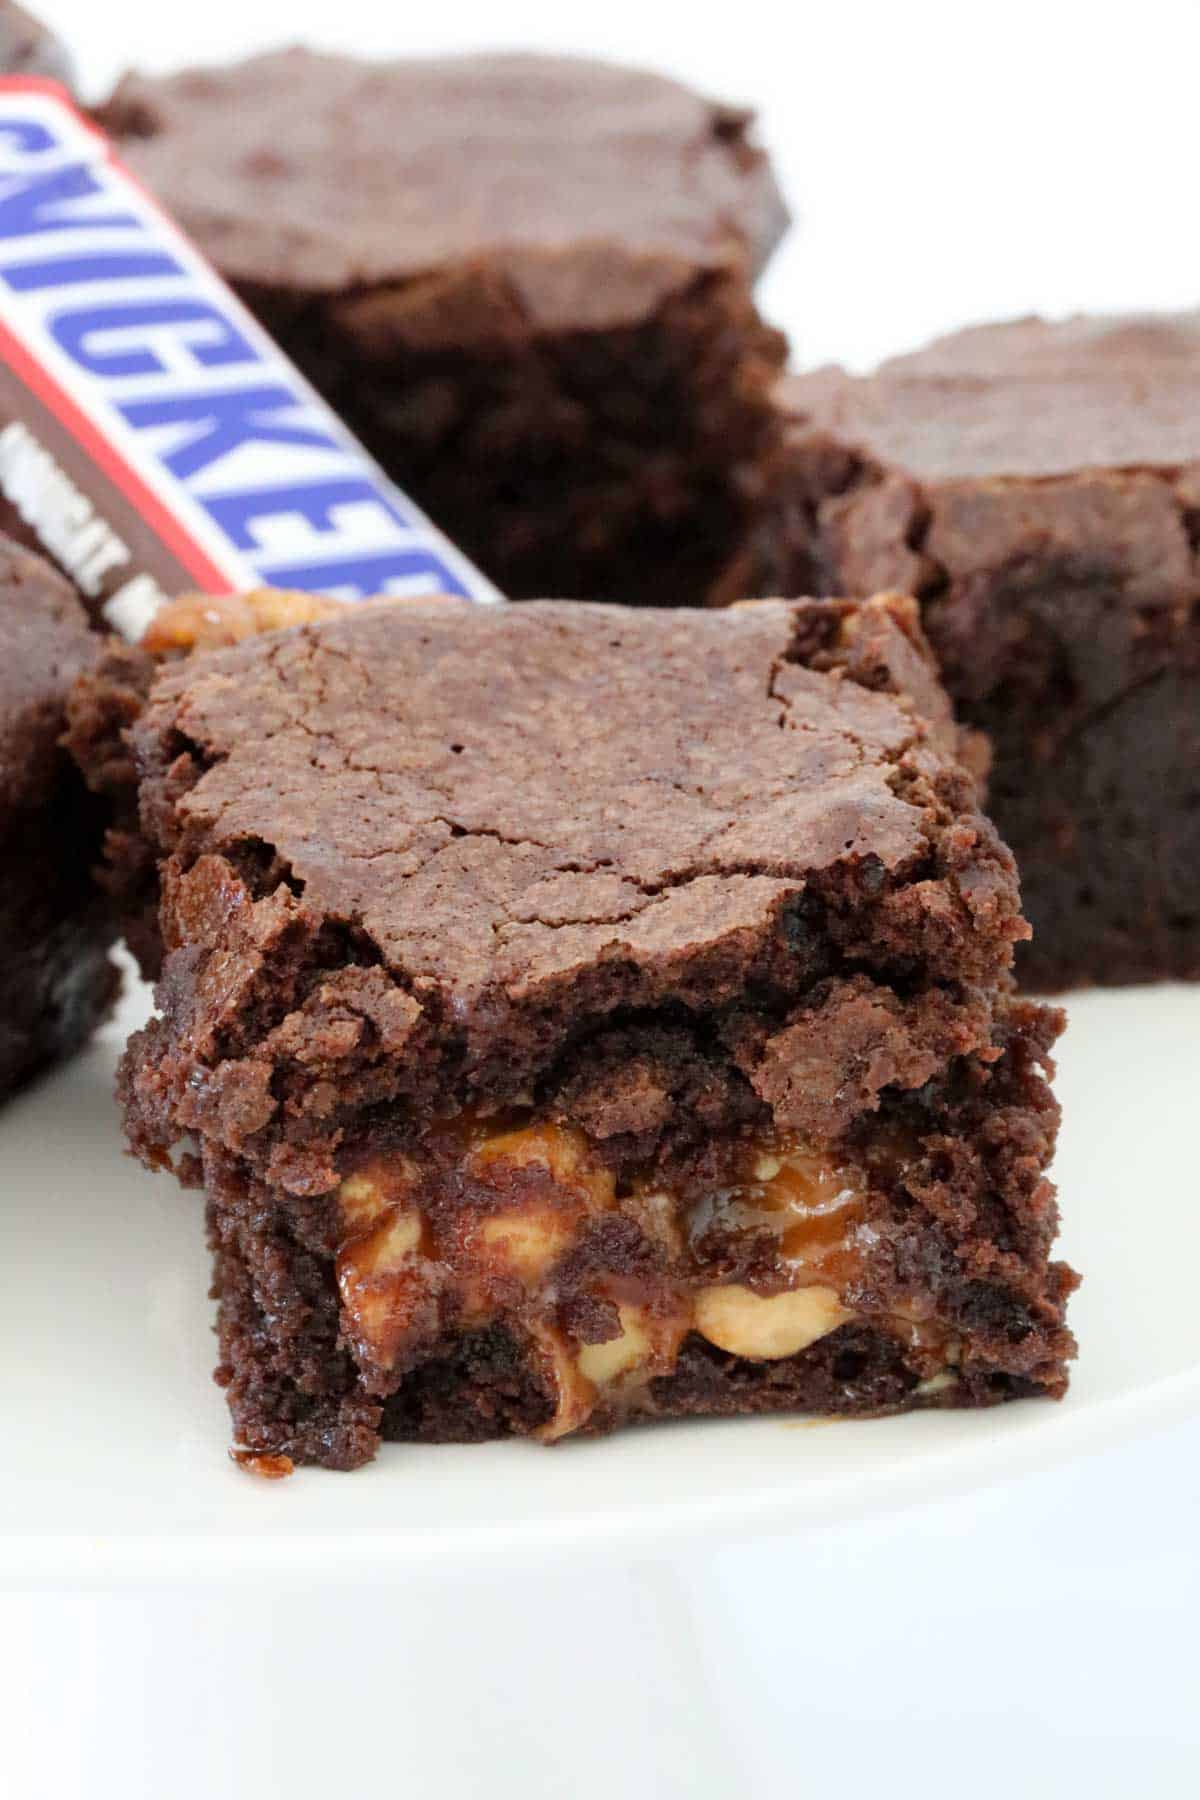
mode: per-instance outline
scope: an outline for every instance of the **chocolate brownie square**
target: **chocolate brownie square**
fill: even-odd
[[[4,646],[0,681],[0,1097],[56,1058],[78,1047],[109,1009],[118,979],[106,953],[114,932],[109,912],[91,883],[89,870],[100,854],[100,814],[59,742],[64,727],[66,694],[73,680],[92,663],[99,648],[74,591],[45,561],[0,537],[0,633]]]
[[[995,751],[988,807],[1017,858],[1034,938],[1017,959],[1026,986],[1048,992],[1078,984],[1200,977],[1200,314],[1192,316],[1071,320],[1057,325],[1031,320],[965,332],[860,379],[829,369],[787,382],[784,395],[794,419],[775,509],[761,530],[756,577],[777,591],[864,594],[894,584],[921,596],[924,624],[962,718],[989,734]]]
[[[785,345],[755,312],[751,283],[787,221],[767,160],[752,140],[752,116],[649,73],[581,59],[496,55],[373,63],[295,50],[164,78],[128,75],[99,116],[122,140],[122,152],[389,472],[511,598],[552,595],[667,603],[707,589],[742,533],[778,422],[769,398]]]
[[[1011,946],[1025,935],[1012,860],[984,817],[910,599],[863,604],[774,602],[696,613],[555,603],[500,608],[372,607],[162,666],[132,732],[143,836],[161,869],[164,961],[156,1018],[130,1044],[119,1081],[128,1134],[139,1157],[206,1187],[219,1305],[220,1368],[242,1453],[354,1467],[387,1439],[476,1440],[517,1433],[547,1441],[636,1419],[794,1410],[860,1413],[1062,1394],[1073,1344],[1063,1320],[1072,1274],[1048,1258],[1058,1219],[1048,1168],[1058,1115],[1045,1075],[1061,1015],[1011,996]]]

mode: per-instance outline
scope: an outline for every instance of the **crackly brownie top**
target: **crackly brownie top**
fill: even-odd
[[[436,276],[463,264],[482,264],[527,313],[555,329],[637,321],[704,269],[762,262],[787,217],[765,158],[750,142],[751,113],[713,102],[657,75],[583,59],[504,54],[371,63],[291,48],[218,69],[194,70],[161,79],[129,74],[102,113],[107,126],[128,138],[123,154],[230,277],[269,287],[327,294]]]
[[[1135,374],[1148,364],[1167,363],[1180,372],[1188,365],[1200,370],[1200,311],[1178,313],[1082,314],[1055,321],[1032,316],[968,327],[936,339],[921,349],[892,358],[882,365],[882,372],[900,375],[1000,377],[1015,381],[1032,377],[1093,376],[1125,369]]]
[[[226,916],[209,891],[218,864],[264,897],[290,890],[308,919],[350,928],[428,1013],[493,1038],[517,1010],[652,1005],[685,994],[704,1007],[730,997],[776,953],[799,972],[825,912],[837,912],[845,950],[924,975],[995,979],[1020,931],[1011,860],[978,812],[910,600],[863,605],[773,602],[711,615],[556,603],[455,610],[425,606],[367,609],[164,669],[136,732],[144,827],[177,872],[200,868],[208,919]]]
[[[783,405],[800,416],[802,430],[828,431],[867,456],[927,481],[1052,477],[1097,470],[1175,470],[1200,461],[1200,315],[1067,320],[1059,326],[1034,319],[966,331],[886,364],[873,376],[854,377],[831,367],[784,380],[781,391]]]
[[[70,585],[45,560],[0,536],[0,697],[0,828],[7,824],[13,810],[36,804],[49,787],[59,766],[58,739],[63,729],[65,694],[71,682],[94,658],[99,643],[89,629],[82,606]]]

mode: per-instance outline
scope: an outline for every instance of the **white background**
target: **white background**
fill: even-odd
[[[1200,1425],[1054,1472],[876,1524],[692,1555],[675,1566],[539,1573],[470,1590],[354,1591],[265,1593],[246,1601],[237,1637],[226,1596],[20,1598],[7,1606],[8,1699],[16,1703],[0,1754],[15,1798],[387,1794],[825,1796],[1127,1796],[1166,1800],[1200,1793],[1196,1620],[1200,1607]],[[385,6],[378,0],[210,0],[187,7],[137,0],[46,0],[43,10],[75,45],[89,90],[97,94],[125,62],[163,68],[300,36],[345,49],[400,53],[493,45],[588,50],[659,66],[729,97],[755,101],[798,223],[767,279],[763,300],[809,362],[833,358],[860,365],[959,323],[1008,313],[1196,304],[1200,289],[1195,213],[1200,7],[1185,3],[837,4],[548,4]],[[391,1685],[386,1617],[419,1618],[430,1667],[445,1670],[445,1707],[418,1719],[404,1705],[406,1662],[397,1648]],[[492,1645],[495,1680],[469,1695],[456,1688],[457,1644]],[[658,1635],[666,1676],[651,1693],[639,1687],[637,1653]],[[1131,1193],[1150,1229],[1155,1195]]]
[[[1195,304],[1200,284],[1194,224],[1200,7],[1188,0],[768,0],[441,0],[438,5],[386,4],[384,0],[46,0],[41,9],[76,46],[89,91],[97,94],[129,63],[157,70],[296,40],[367,53],[420,53],[494,46],[591,52],[655,66],[721,95],[755,104],[797,219],[797,229],[768,274],[763,299],[809,362],[832,358],[863,363],[967,321],[1024,311]]]

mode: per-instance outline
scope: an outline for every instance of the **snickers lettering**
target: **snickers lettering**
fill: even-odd
[[[164,213],[117,161],[110,146],[52,82],[17,77],[0,79],[0,495],[111,624],[136,636],[165,598],[184,590],[231,593],[269,585],[322,593],[349,602],[377,594],[451,594],[487,604],[501,596],[385,476]]]

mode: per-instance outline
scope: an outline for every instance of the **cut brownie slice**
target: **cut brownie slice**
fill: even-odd
[[[694,614],[550,603],[497,609],[371,608],[164,667],[133,732],[144,833],[163,870],[161,1014],[130,1044],[120,1082],[130,1141],[141,1158],[206,1185],[218,1291],[222,1381],[245,1450],[347,1467],[371,1457],[381,1438],[474,1439],[521,1432],[548,1439],[633,1418],[803,1408],[850,1413],[1062,1393],[1072,1344],[1062,1316],[1073,1276],[1047,1259],[1058,1217],[1047,1173],[1058,1115],[1044,1076],[1060,1015],[1010,997],[1007,967],[1022,924],[1012,860],[980,813],[910,600],[862,605],[782,602]]]
[[[1200,314],[1182,317],[1026,322],[965,332],[865,379],[826,370],[785,384],[794,422],[777,505],[759,536],[756,578],[781,592],[863,593],[894,584],[922,596],[924,623],[962,717],[989,734],[995,751],[988,806],[1017,857],[1034,938],[1018,959],[1018,975],[1032,989],[1200,974]]]
[[[752,116],[647,73],[579,59],[501,55],[370,64],[292,49],[217,70],[125,79],[100,115],[139,172],[393,476],[513,599],[546,594],[665,603],[702,591],[722,570],[729,543],[739,541],[777,422],[768,395],[785,346],[756,314],[750,286],[787,219],[767,162],[751,139]]]
[[[106,953],[114,932],[107,910],[90,882],[89,871],[100,850],[100,814],[60,745],[67,691],[75,677],[93,662],[99,647],[74,591],[44,561],[9,540],[0,538],[0,628],[5,648],[0,683],[0,1096],[53,1059],[78,1047],[107,1010],[115,994],[116,972]]]

